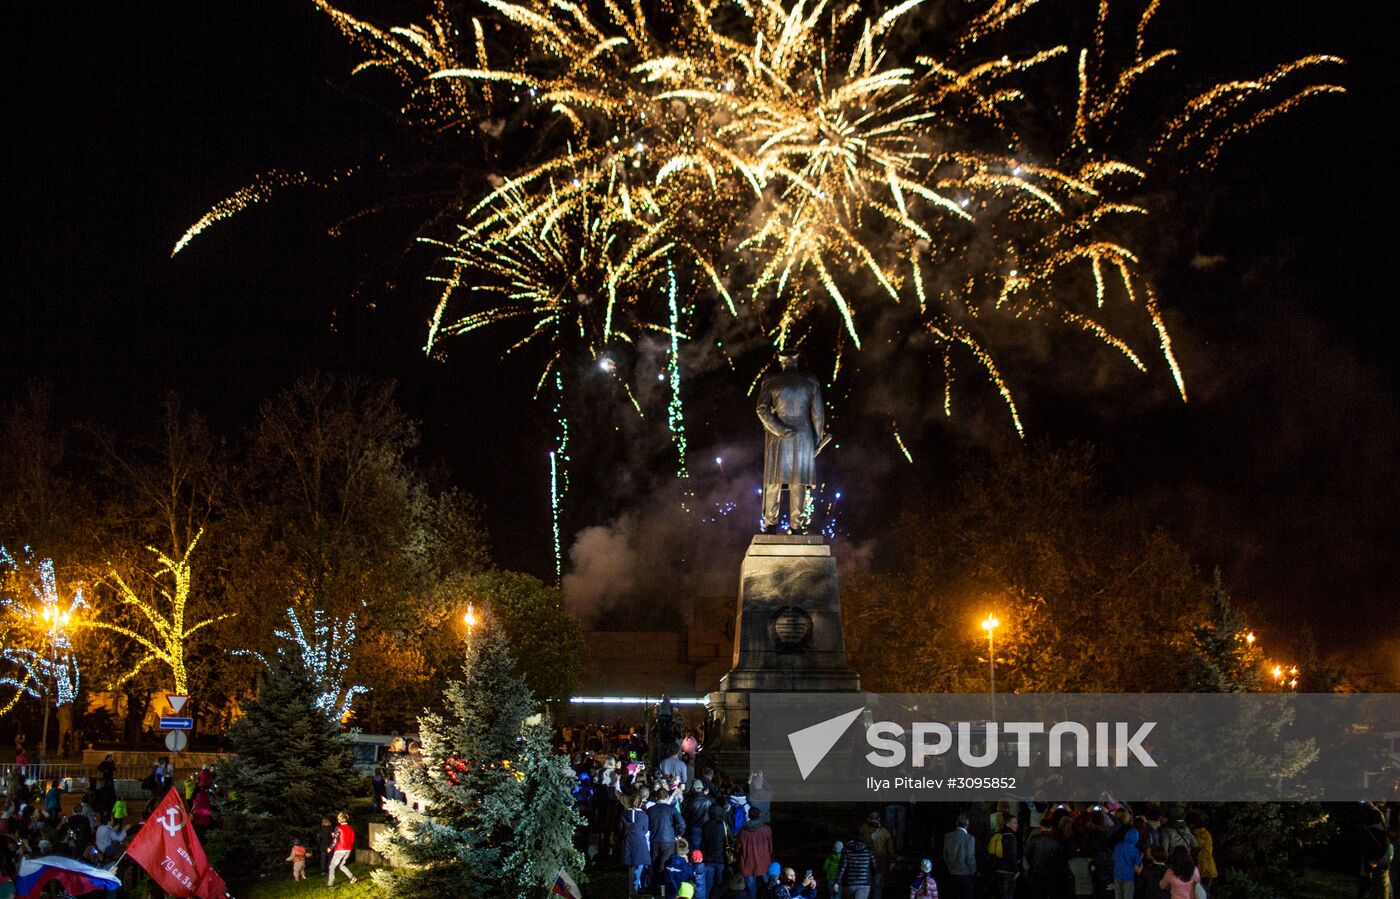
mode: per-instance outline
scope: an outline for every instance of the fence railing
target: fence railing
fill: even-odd
[[[86,776],[87,772],[83,765],[72,763],[36,763],[21,765],[12,764],[0,764],[0,782],[7,788],[13,777],[16,770],[23,770],[26,781],[31,783],[82,777]]]
[[[7,790],[16,770],[22,767],[27,783],[48,783],[54,780],[68,781],[68,789],[85,789],[89,779],[99,777],[96,767],[80,763],[32,763],[21,766],[11,763],[2,763],[0,767],[0,794]],[[142,781],[152,772],[152,765],[116,765],[114,779]],[[199,771],[200,765],[182,765],[177,754],[175,761],[175,776],[178,781],[188,774]]]

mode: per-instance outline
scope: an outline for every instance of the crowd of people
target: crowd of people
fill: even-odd
[[[111,752],[91,772],[76,804],[65,812],[65,796],[74,790],[71,781],[66,786],[60,779],[34,780],[22,736],[15,738],[15,764],[4,788],[3,807],[0,811],[0,875],[12,877],[22,859],[58,855],[101,866],[120,861],[128,841],[172,786],[180,788],[195,832],[202,840],[214,821],[215,782],[212,767],[207,764],[177,783],[173,766],[168,756],[156,761],[140,785],[147,798],[135,815],[117,792],[117,766]]]
[[[1187,807],[1152,804],[1005,802],[960,814],[918,851],[909,829],[911,806],[894,803],[865,813],[818,864],[802,838],[775,839],[772,815],[773,792],[759,771],[739,783],[703,763],[697,771],[693,737],[662,747],[653,766],[628,756],[576,751],[571,757],[578,782],[574,795],[586,821],[575,838],[594,868],[620,865],[626,868],[629,894],[704,899],[904,899],[1018,899],[1199,899],[1210,894],[1219,875],[1215,839],[1205,814]],[[1382,807],[1361,848],[1361,897],[1390,899],[1389,867],[1394,855],[1394,832]],[[809,869],[783,862],[785,844],[800,847],[814,864]]]
[[[0,876],[14,877],[21,860],[58,854],[101,867],[121,861],[126,845],[173,785],[184,800],[194,831],[203,844],[215,818],[216,801],[222,800],[212,766],[206,764],[177,781],[169,756],[157,760],[139,785],[147,798],[139,813],[132,814],[126,801],[118,796],[114,756],[111,752],[95,767],[77,804],[66,815],[63,810],[66,791],[61,781],[33,782],[22,739],[16,738],[16,760],[0,812]],[[354,850],[355,835],[347,812],[339,812],[334,821],[323,817],[314,848],[297,842],[286,859],[292,863],[294,879],[304,879],[307,860],[315,858],[329,885],[334,885],[337,871],[353,884],[357,879],[348,866]],[[127,869],[117,866],[118,877]]]
[[[654,771],[646,762],[624,757],[575,753],[573,759],[578,781],[574,796],[586,823],[579,830],[575,839],[594,865],[619,861],[628,871],[630,893],[698,897],[757,894],[761,885],[767,894],[784,897],[816,896],[813,871],[800,878],[773,858],[772,830],[768,823],[773,795],[761,772],[754,772],[743,784],[736,784],[712,768],[695,769],[694,736],[664,747]]]
[[[1003,802],[970,810],[915,839],[909,804],[893,803],[860,815],[822,857],[810,847],[809,833],[776,836],[773,821],[774,791],[760,770],[738,781],[699,761],[697,735],[663,727],[645,735],[672,739],[653,755],[638,732],[615,730],[613,740],[596,740],[607,728],[571,731],[612,752],[575,750],[570,757],[577,780],[573,796],[585,822],[574,835],[591,868],[624,867],[629,894],[701,899],[896,899],[1011,899],[1201,899],[1210,895],[1219,874],[1216,839],[1200,810],[1152,804]],[[23,858],[59,854],[102,866],[120,860],[127,841],[173,785],[181,792],[200,840],[213,822],[217,784],[208,764],[178,782],[168,757],[155,762],[141,785],[148,798],[141,813],[132,815],[116,789],[116,766],[110,752],[91,774],[77,804],[66,812],[64,783],[31,781],[22,742],[16,744],[16,759],[0,811],[0,875],[12,877]],[[1364,803],[1357,846],[1360,899],[1391,899],[1390,872],[1396,849],[1395,809]],[[338,871],[354,883],[348,864],[356,837],[345,812],[323,821],[314,846],[295,843],[286,859],[299,881],[313,858],[333,886]],[[394,782],[391,765],[375,773],[375,800],[405,798]],[[783,863],[801,855],[811,867]]]

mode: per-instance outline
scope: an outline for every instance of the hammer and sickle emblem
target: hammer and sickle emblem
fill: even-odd
[[[183,828],[183,821],[179,820],[180,816],[179,810],[172,806],[167,808],[165,812],[158,820],[161,825],[166,831],[172,837]]]

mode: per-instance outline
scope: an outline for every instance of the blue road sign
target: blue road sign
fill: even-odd
[[[160,717],[160,729],[166,731],[185,731],[192,730],[194,723],[192,718],[186,717]]]

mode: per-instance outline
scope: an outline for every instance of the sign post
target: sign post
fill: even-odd
[[[173,715],[160,717],[160,728],[166,732],[165,744],[171,753],[171,778],[175,777],[176,756],[188,746],[188,732],[193,730],[193,718],[181,716],[189,699],[188,695],[174,694],[166,694],[166,700],[169,708]]]

